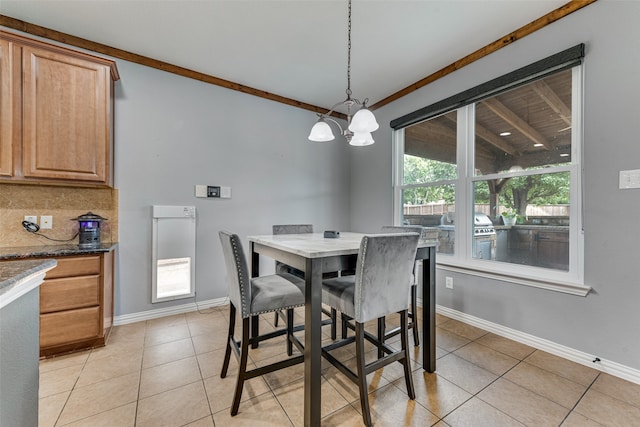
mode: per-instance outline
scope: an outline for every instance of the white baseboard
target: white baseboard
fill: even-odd
[[[205,309],[218,306],[223,306],[229,303],[228,297],[215,299],[204,301],[196,302],[147,311],[118,316],[115,315],[113,325],[116,326],[142,321],[154,319],[162,317]]]
[[[548,340],[544,339],[525,333],[476,317],[437,304],[435,312],[470,325],[477,327],[495,334],[530,346],[535,348],[609,374],[635,383],[640,385],[640,370],[635,369],[615,362],[603,359],[596,362],[593,361],[598,356],[567,347]]]

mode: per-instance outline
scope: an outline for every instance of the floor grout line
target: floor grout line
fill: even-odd
[[[574,413],[585,416],[575,411],[578,406],[597,381],[603,375],[600,371],[587,386],[574,404],[568,408],[546,396],[506,378],[505,376],[524,363],[527,363],[536,368],[567,381],[583,386],[584,385],[555,372],[525,361],[538,351],[542,351],[536,349],[521,358],[505,353],[479,341],[491,332],[487,332],[473,339],[467,337],[456,333],[447,329],[442,329],[450,333],[459,336],[469,341],[451,351],[438,347],[438,349],[444,353],[437,359],[441,359],[452,354],[457,357],[496,376],[496,377],[474,393],[469,393],[470,396],[441,416],[433,413],[426,407],[416,400],[416,403],[439,420],[434,424],[441,422],[446,423],[445,418],[454,413],[473,399],[477,398],[485,404],[511,419],[521,422],[516,418],[480,398],[478,395],[493,385],[501,379],[504,379],[527,391],[556,404],[568,410],[558,425],[562,424]],[[457,354],[457,351],[472,344],[474,343],[503,355],[518,360],[515,364],[499,375]],[[152,328],[149,327],[149,322],[145,321],[143,337],[136,339],[142,339],[143,345],[141,350],[142,354],[138,368],[138,387],[136,396],[133,426],[137,425],[138,421],[140,397],[142,382],[143,367],[147,348],[153,347],[144,345],[147,341],[147,335],[150,333],[161,334],[158,330],[174,327],[180,323],[168,323],[164,325],[160,322],[156,322]],[[200,320],[201,319],[183,317],[189,333],[190,343],[193,355],[187,357],[194,357],[197,364],[199,376],[199,381],[203,387],[209,414],[201,419],[209,418],[213,421],[214,412],[205,382],[202,361],[197,357],[199,356],[196,352],[196,345],[189,324]],[[54,422],[53,426],[59,426],[59,422],[64,411],[68,404],[72,394],[78,390],[78,384],[82,374],[85,370],[94,350],[90,350],[87,356],[81,363],[82,367],[57,415]],[[278,406],[292,425],[295,425],[290,413],[286,411],[285,407],[276,394],[273,387],[265,380],[267,387],[267,391],[251,398],[262,396],[269,392],[272,398],[276,400]],[[323,419],[333,415],[338,412],[343,411],[348,407],[352,408],[359,414],[358,410],[354,406],[357,401],[350,402],[348,397],[345,396],[336,389],[336,391],[347,403],[343,406],[336,409],[329,413],[324,415]],[[388,382],[386,385],[390,385],[406,395],[406,390],[403,390],[396,382],[404,376],[395,379],[385,378]],[[419,362],[420,357],[416,355],[417,361],[412,360],[412,373],[419,371],[422,367]],[[637,406],[606,393],[603,394],[633,407]],[[297,375],[285,383],[277,387],[285,387],[298,379]],[[441,378],[468,393],[466,390],[454,382],[443,377]],[[117,409],[112,407],[111,409],[84,417],[82,419],[93,417],[102,413]],[[333,386],[323,372],[323,381],[333,388]],[[183,386],[182,385],[154,394],[154,396],[170,391]],[[261,361],[280,355],[283,353],[274,354],[266,358],[261,356]],[[455,320],[456,319],[450,319],[440,322],[436,327]],[[223,349],[223,347],[210,350],[200,354],[204,354]],[[216,312],[212,311],[203,316],[210,315],[220,317]],[[376,393],[385,387],[383,386],[371,391],[371,393]],[[162,363],[158,366],[177,361],[172,359],[171,361]],[[228,327],[228,321],[226,323],[222,329],[226,331]],[[156,344],[157,345],[166,344],[177,340],[175,340]],[[59,369],[64,369],[68,367],[64,367],[51,370],[46,372],[52,372]],[[130,402],[125,405],[118,406],[117,408],[128,405],[134,402]],[[265,318],[261,323],[268,324]],[[220,409],[216,413],[222,412],[226,409]],[[98,382],[110,380],[112,378],[108,378]],[[222,319],[228,320],[223,315]],[[437,372],[433,374],[440,376]],[[99,357],[96,361],[102,360]],[[194,329],[193,333],[197,333]],[[194,420],[190,422],[200,421]],[[182,357],[179,360],[186,358]],[[71,421],[76,422],[81,420]]]
[[[589,384],[576,402],[564,418],[561,424],[573,413],[580,402],[591,388],[600,376],[602,372],[598,372],[598,373],[592,382]]]

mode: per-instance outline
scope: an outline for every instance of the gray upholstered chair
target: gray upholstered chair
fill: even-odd
[[[409,322],[407,328],[412,329],[413,335],[414,345],[419,347],[419,334],[417,314],[417,286],[415,280],[416,269],[414,263],[414,268],[412,282],[410,290],[410,310],[408,313]],[[414,232],[420,234],[422,238],[423,226],[383,226],[380,233],[401,233]],[[392,337],[400,333],[400,328],[395,328],[386,332],[386,323],[384,318],[380,318],[378,322],[378,335],[379,339],[384,340]],[[341,318],[342,328],[342,339],[346,338],[347,334],[347,327],[353,329],[353,325],[348,324],[349,318],[343,314]]]
[[[272,225],[272,235],[295,234],[313,233],[313,225],[309,224],[289,224],[285,225]],[[304,274],[305,273],[286,264],[276,261],[275,266],[276,274],[284,272],[292,274],[304,280]],[[278,327],[280,312],[276,311],[274,319],[274,326]]]
[[[293,343],[303,353],[302,345],[293,335],[293,307],[304,306],[304,280],[288,273],[283,273],[254,278],[250,277],[242,245],[238,235],[220,230],[219,235],[223,251],[229,281],[230,314],[228,336],[225,355],[220,378],[226,377],[232,350],[239,363],[239,367],[234,397],[231,409],[232,416],[237,414],[242,394],[244,382],[249,379],[304,362],[303,354],[247,371],[247,361],[250,345],[268,339],[287,334],[287,353],[291,357]],[[287,310],[287,328],[250,338],[250,319],[263,313],[269,313],[278,310]],[[234,337],[236,314],[238,310],[242,321],[242,339],[238,342]]]
[[[294,224],[290,225],[272,225],[272,235],[294,234],[298,234],[313,233],[313,225],[307,224]],[[304,278],[304,272],[287,265],[276,260],[276,273],[285,272],[293,274],[301,278]],[[276,319],[276,327],[277,325],[277,317]]]
[[[355,275],[323,280],[322,298],[324,303],[344,313],[355,321],[355,336],[350,337],[323,347],[322,355],[359,387],[362,414],[365,425],[372,426],[367,390],[366,375],[384,366],[397,361],[403,365],[406,387],[410,400],[415,398],[408,347],[408,330],[407,319],[408,303],[407,299],[420,235],[416,233],[397,233],[364,236],[360,245],[356,267]],[[395,350],[365,331],[364,324],[368,321],[380,318],[396,312],[400,313],[401,350]],[[357,373],[350,370],[329,352],[355,341]],[[364,338],[372,342],[385,354],[369,364],[365,363]]]
[[[313,233],[313,225],[309,224],[288,224],[284,225],[272,225],[272,235],[298,234]],[[276,273],[285,272],[292,274],[304,280],[304,272],[283,263],[276,261],[275,267],[276,269]],[[336,323],[337,313],[334,308],[329,311],[323,309],[324,314],[330,317],[331,327],[331,335],[332,339],[336,340]],[[338,277],[338,272],[323,272],[323,278]],[[278,323],[279,317],[283,315],[281,311],[275,312],[274,324],[277,328],[279,321]]]
[[[410,302],[411,307],[408,316],[410,320],[408,325],[409,329],[412,329],[413,335],[414,345],[419,347],[419,334],[417,314],[417,287],[416,282],[417,278],[415,277],[416,271],[414,264],[413,278],[410,293]],[[415,226],[383,226],[381,230],[382,233],[393,233],[414,232],[419,233],[422,237],[423,227],[414,225]],[[399,331],[397,328],[390,331],[385,331],[384,318],[381,325],[382,334],[387,338],[397,335]]]

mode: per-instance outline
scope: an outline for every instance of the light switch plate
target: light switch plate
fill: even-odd
[[[619,176],[619,189],[631,189],[640,188],[640,169],[635,170],[628,170],[620,171]]]
[[[208,197],[207,196],[207,185],[195,185],[195,197],[204,198]]]
[[[231,187],[220,187],[220,197],[223,198],[231,198]]]

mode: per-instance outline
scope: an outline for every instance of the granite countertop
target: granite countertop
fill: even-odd
[[[570,226],[548,225],[544,225],[522,224],[516,224],[513,226],[496,225],[493,227],[497,230],[506,229],[513,229],[532,230],[549,231],[568,232]]]
[[[99,246],[91,247],[81,247],[76,244],[52,245],[29,246],[13,247],[0,247],[0,260],[13,260],[37,257],[48,257],[55,258],[56,256],[77,255],[111,252],[116,247],[118,243],[108,242],[102,242]]]
[[[40,285],[46,272],[57,265],[56,261],[52,259],[40,259],[38,260],[17,260],[0,263],[0,308],[4,307],[29,291]]]

